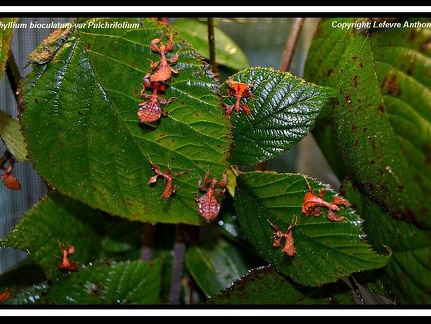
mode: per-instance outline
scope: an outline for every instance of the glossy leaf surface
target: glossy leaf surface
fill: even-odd
[[[100,263],[88,268],[72,273],[68,279],[58,283],[45,293],[41,299],[42,304],[67,305],[103,305],[160,304],[161,272],[163,263],[160,259],[149,262],[135,261],[129,261],[121,263],[109,264]]]
[[[235,204],[238,218],[246,236],[268,263],[272,264],[281,272],[297,283],[312,286],[318,286],[336,281],[355,272],[383,267],[388,261],[389,257],[377,254],[364,239],[362,228],[362,220],[351,208],[341,207],[335,213],[337,217],[344,216],[344,220],[338,222],[328,220],[327,215],[327,208],[321,208],[322,215],[318,216],[311,215],[307,216],[301,213],[304,196],[309,190],[303,175],[297,174],[280,174],[269,172],[249,172],[240,174],[237,178],[237,186],[235,194]],[[296,255],[290,256],[281,251],[285,243],[284,238],[278,248],[274,246],[274,236],[275,230],[271,223],[277,226],[280,231],[285,232],[292,225],[291,229],[296,251]],[[316,194],[325,186],[311,178],[307,178]],[[325,201],[331,202],[336,195],[332,188],[327,187],[324,197]]]
[[[231,80],[252,85],[251,90],[253,97],[241,99],[241,104],[247,104],[251,111],[248,116],[242,108],[238,113],[234,108],[231,117],[232,127],[233,147],[231,148],[232,164],[244,166],[252,166],[258,163],[274,157],[295,146],[314,126],[315,119],[323,105],[328,101],[332,94],[332,89],[309,83],[286,72],[282,72],[269,68],[256,67],[243,70],[233,75]],[[235,105],[236,100],[235,96],[229,96],[223,100],[225,105]],[[228,86],[224,84],[221,91],[226,95]]]

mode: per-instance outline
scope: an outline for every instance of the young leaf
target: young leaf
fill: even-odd
[[[246,103],[251,111],[248,115],[242,110],[237,113],[235,107],[231,114],[233,146],[230,151],[233,165],[252,166],[258,163],[274,157],[295,146],[314,126],[314,122],[322,107],[334,93],[332,89],[307,82],[287,72],[283,72],[268,68],[255,67],[243,70],[233,75],[231,80],[252,85],[251,90],[253,98],[242,99],[241,104]],[[235,96],[227,96],[223,103],[228,106],[235,105],[236,100]],[[222,93],[226,94],[228,87],[225,83],[222,87]]]
[[[153,19],[121,18],[109,19],[101,18],[79,19],[77,25],[46,64],[34,64],[34,70],[27,76],[23,85],[23,96],[25,107],[21,120],[29,156],[36,170],[43,179],[62,193],[114,215],[145,222],[200,224],[205,222],[198,214],[195,198],[198,191],[198,183],[209,167],[212,175],[220,177],[228,165],[227,157],[230,140],[228,122],[223,114],[218,93],[219,84],[200,56],[173,30]],[[149,89],[143,89],[143,77],[153,71],[151,64],[161,60],[161,55],[151,49],[151,42],[159,38],[158,46],[169,41],[169,35],[173,35],[173,51],[167,50],[166,57],[171,58],[178,54],[178,61],[173,66],[180,71],[166,81],[166,91],[158,93],[158,99],[173,100],[162,107],[167,115],[154,124],[141,123],[137,115],[139,104],[144,100],[141,96],[141,90],[150,95]],[[170,167],[172,172],[174,193],[168,200],[161,196],[166,187],[163,179],[149,184],[149,179],[155,175],[150,163],[150,158],[164,173]],[[188,171],[178,176],[174,174]]]
[[[23,162],[27,162],[27,151],[21,129],[20,123],[15,119],[14,119],[8,114],[0,110],[0,135],[6,147],[17,161]]]
[[[236,71],[248,68],[249,64],[247,57],[242,50],[230,37],[217,27],[215,27],[214,31],[215,51],[216,63]],[[208,28],[207,24],[200,21],[195,18],[194,19],[188,18],[178,18],[170,26],[177,30],[185,40],[195,48],[198,53],[208,60],[210,59],[208,40]]]
[[[247,172],[240,174],[237,178],[237,185],[235,195],[235,203],[238,219],[248,239],[264,258],[268,262],[272,264],[282,273],[288,276],[298,283],[310,286],[319,286],[323,284],[334,282],[355,272],[383,267],[388,261],[390,257],[377,254],[363,238],[364,237],[361,226],[363,220],[349,207],[341,207],[335,213],[337,217],[346,217],[341,221],[332,221],[327,218],[327,208],[321,208],[323,214],[319,216],[312,215],[306,216],[301,213],[304,197],[309,190],[304,176],[299,174],[280,174],[269,172]],[[290,256],[282,252],[284,239],[279,247],[274,246],[274,236],[275,230],[271,224],[276,225],[283,233],[291,226],[292,235],[297,254]],[[327,188],[323,200],[330,202],[337,195],[332,189],[308,177],[308,181],[317,195],[321,188]]]
[[[14,29],[14,25],[18,20],[18,18],[0,18],[0,26],[1,24],[0,33],[0,37],[1,41],[0,46],[0,81],[3,76],[5,71],[6,64],[9,57],[12,44]]]
[[[208,297],[216,294],[228,287],[236,280],[247,273],[249,266],[246,261],[247,252],[230,243],[222,238],[218,238],[204,245],[189,248],[186,253],[186,266],[189,272],[197,284]]]

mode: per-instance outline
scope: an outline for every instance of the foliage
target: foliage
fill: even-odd
[[[7,288],[12,295],[1,303],[9,305],[130,304],[215,304],[351,305],[357,302],[345,278],[355,279],[370,290],[403,304],[429,302],[431,291],[427,279],[430,210],[426,195],[430,188],[430,106],[427,72],[429,34],[422,28],[389,29],[360,31],[331,28],[333,19],[321,19],[309,51],[304,79],[271,68],[249,67],[239,47],[232,60],[225,49],[237,45],[216,28],[217,57],[232,71],[232,81],[251,85],[252,97],[242,98],[230,117],[225,114],[226,105],[235,105],[238,99],[229,95],[227,82],[221,82],[209,67],[208,42],[187,31],[204,29],[205,23],[191,19],[180,19],[170,26],[151,18],[79,18],[73,26],[56,31],[28,56],[34,68],[20,83],[19,121],[1,115],[2,140],[18,161],[31,163],[50,189],[46,196],[25,213],[14,229],[0,240],[1,247],[28,251],[28,259],[0,276],[0,292]],[[279,155],[296,145],[311,131],[343,184],[340,192],[305,174],[258,171],[255,166]],[[159,46],[168,44],[171,35],[174,49],[165,51],[168,59],[178,56],[178,60],[166,63],[179,71],[166,80],[165,92],[145,87],[144,76],[153,72],[162,56],[150,46],[153,39],[160,39]],[[147,101],[141,94],[156,95],[163,110],[160,120],[151,123],[139,122],[137,111]],[[212,194],[211,203],[222,206],[216,219],[208,221],[198,213],[197,197]],[[306,215],[303,210],[311,193],[315,205],[321,198],[326,204]],[[79,265],[78,271],[59,268],[67,259]],[[115,23],[123,24],[124,28],[93,28],[95,24]],[[2,64],[6,66],[9,48],[2,48]],[[289,254],[283,247],[292,243],[297,253]],[[12,35],[2,33],[3,43],[10,43]],[[62,244],[74,246],[73,252],[63,251]],[[226,189],[220,184],[225,173],[228,181]],[[249,115],[241,106],[246,103],[251,111]],[[161,196],[172,185],[168,197]],[[162,173],[155,177],[156,165]],[[337,22],[356,22],[346,18]]]

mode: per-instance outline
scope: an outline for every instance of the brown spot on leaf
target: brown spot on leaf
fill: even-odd
[[[401,91],[397,83],[397,77],[395,74],[391,73],[389,73],[385,78],[383,81],[383,83],[382,88],[387,90],[386,91],[391,95],[395,95],[399,96]]]
[[[358,86],[359,82],[358,81],[358,77],[356,74],[353,78],[353,86],[356,86],[354,87]]]

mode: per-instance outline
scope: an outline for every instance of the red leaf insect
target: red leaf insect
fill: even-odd
[[[3,178],[3,182],[6,187],[12,190],[19,190],[21,189],[21,185],[14,175],[13,176],[12,171],[14,166],[15,160],[10,154],[11,153],[5,153],[1,159],[0,166],[1,164],[1,170],[5,173],[1,174],[0,173],[0,178]],[[5,165],[8,160],[9,165],[6,169]]]
[[[220,210],[220,202],[216,196],[216,195],[220,196],[224,195],[226,189],[227,183],[227,174],[223,172],[222,178],[220,181],[216,178],[210,179],[209,168],[206,173],[203,181],[199,179],[198,187],[201,192],[205,192],[205,194],[200,197],[196,197],[196,201],[198,205],[198,211],[200,216],[204,218],[208,222],[210,222],[217,218]],[[215,188],[219,185],[219,189]]]
[[[11,293],[7,287],[1,294],[0,292],[0,302],[6,301],[9,297],[10,297]]]
[[[236,101],[234,105],[227,105],[226,108],[225,114],[230,118],[233,108],[238,114],[242,108],[248,116],[251,112],[247,104],[248,103],[241,103],[242,98],[250,98],[254,99],[254,96],[250,89],[253,87],[254,82],[251,84],[244,83],[236,81],[232,81],[229,77],[226,82],[229,87],[227,91],[228,96],[236,96]]]
[[[324,213],[320,209],[320,207],[324,207],[328,209],[327,218],[332,221],[341,221],[346,217],[342,216],[335,216],[334,211],[339,211],[339,204],[346,207],[351,204],[345,199],[341,197],[334,197],[332,201],[328,202],[324,200],[324,196],[327,189],[326,187],[322,188],[319,192],[319,197],[315,194],[313,189],[307,179],[304,177],[305,180],[309,189],[309,191],[305,194],[303,203],[302,208],[302,214],[309,216],[313,214],[317,217]]]
[[[172,34],[170,34],[168,42],[166,46],[162,41],[161,43],[161,39],[153,39],[151,42],[151,50],[160,54],[162,58],[156,62],[151,62],[150,66],[152,70],[155,70],[153,74],[151,74],[150,79],[151,82],[165,82],[170,79],[172,73],[178,74],[179,70],[175,69],[169,65],[169,63],[173,64],[178,61],[178,53],[176,53],[174,57],[167,58],[166,53],[173,50]],[[160,46],[157,45],[160,44]]]
[[[284,253],[288,255],[289,256],[294,256],[296,253],[296,249],[294,245],[294,241],[292,231],[292,229],[295,225],[297,219],[295,215],[294,218],[291,223],[285,232],[280,231],[278,226],[272,223],[268,220],[268,221],[275,231],[273,235],[274,243],[273,241],[273,246],[276,247],[280,247],[281,245],[281,241],[284,237],[285,243],[283,248],[282,249],[282,253]]]
[[[170,165],[165,173],[160,170],[159,166],[153,163],[150,158],[150,163],[152,168],[156,174],[149,179],[148,183],[151,184],[156,182],[159,176],[163,178],[164,180],[165,188],[162,194],[162,197],[166,199],[170,198],[174,192],[178,189],[178,186],[174,186],[173,183],[173,176],[175,176],[189,172],[187,171],[189,170],[185,171],[177,172],[173,174],[171,174],[171,169]]]
[[[162,108],[162,105],[165,105],[171,102],[175,98],[171,98],[168,100],[159,97],[159,92],[164,92],[166,89],[166,84],[162,82],[152,82],[149,80],[150,76],[150,73],[147,73],[144,77],[144,87],[141,92],[142,98],[147,99],[140,102],[139,105],[139,109],[137,114],[139,119],[141,123],[150,123],[158,121],[162,115],[166,115]],[[145,92],[146,88],[153,90],[152,95],[146,94]]]
[[[62,242],[58,242],[62,252],[61,263],[59,267],[62,270],[76,271],[80,269],[78,267],[79,263],[77,261],[71,260],[69,259],[69,255],[73,254],[75,253],[75,249],[73,245],[68,244],[67,248]]]

